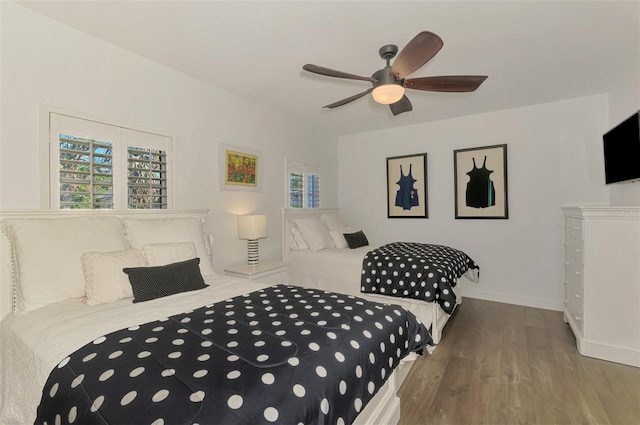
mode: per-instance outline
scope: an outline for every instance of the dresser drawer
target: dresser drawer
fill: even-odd
[[[570,314],[573,316],[576,321],[582,322],[582,318],[584,310],[583,305],[583,293],[582,288],[574,283],[566,281],[565,284],[565,305]]]
[[[584,245],[583,241],[572,237],[568,237],[565,242],[565,258],[569,261],[576,261],[580,263],[580,264],[584,264]]]
[[[565,310],[567,315],[570,316],[572,322],[574,322],[581,334],[584,334],[584,320],[583,297],[582,288],[574,283],[565,280]]]
[[[582,263],[570,256],[565,258],[565,283],[568,282],[578,286],[582,292],[584,278],[583,271],[583,267]]]
[[[573,238],[581,241],[584,240],[583,233],[583,220],[571,217],[567,217],[565,220],[565,239]]]

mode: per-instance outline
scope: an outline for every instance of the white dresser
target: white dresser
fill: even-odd
[[[640,367],[640,207],[576,206],[563,207],[565,218],[565,298],[564,319],[570,326],[575,335],[579,352],[583,355]]]

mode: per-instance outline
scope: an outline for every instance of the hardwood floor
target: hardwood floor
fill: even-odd
[[[433,354],[420,357],[399,391],[401,402],[401,416],[399,425],[445,424],[450,425],[473,424],[559,424],[593,424],[640,425],[640,368],[584,357],[578,353],[572,331],[563,321],[561,312],[552,311],[466,298],[446,326],[441,342]]]

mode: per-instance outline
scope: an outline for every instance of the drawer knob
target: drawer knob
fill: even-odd
[[[576,299],[577,298],[581,298],[581,295],[579,294],[575,294]]]
[[[564,282],[565,285],[569,284],[569,282],[570,281],[566,280]]]
[[[570,263],[567,261],[564,262],[565,265],[569,265]]]
[[[577,253],[581,253],[581,249],[576,249],[575,252]]]
[[[577,315],[575,317],[576,322],[577,321],[581,321],[581,317]]]
[[[576,271],[575,274],[579,276],[582,274],[580,271]]]

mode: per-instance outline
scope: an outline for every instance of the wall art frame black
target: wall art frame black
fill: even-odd
[[[387,172],[387,218],[428,218],[428,202],[427,159],[427,153],[418,154],[390,157],[386,158]]]
[[[454,150],[454,175],[455,219],[508,219],[508,189],[507,166],[507,144],[494,145]]]

